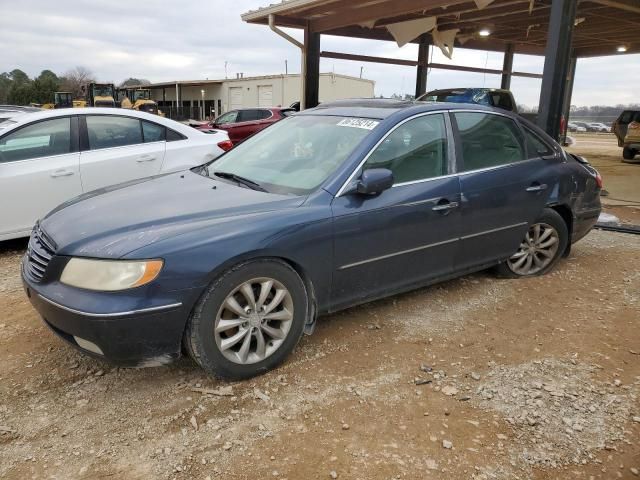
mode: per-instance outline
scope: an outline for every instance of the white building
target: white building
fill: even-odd
[[[158,102],[160,108],[170,116],[176,118],[201,118],[200,109],[204,101],[204,116],[214,117],[227,111],[239,108],[254,107],[288,106],[300,100],[301,90],[300,74],[294,74],[253,77],[244,77],[240,73],[237,78],[220,80],[180,81],[155,83],[145,87],[152,89],[152,98]],[[346,98],[370,98],[374,96],[375,81],[333,73],[320,73],[319,94],[320,102]]]

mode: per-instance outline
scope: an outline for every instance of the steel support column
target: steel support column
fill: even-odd
[[[303,65],[302,80],[304,83],[304,108],[312,108],[318,105],[319,101],[320,54],[320,34],[312,31],[308,26],[305,30],[304,39]]]
[[[563,112],[562,114],[565,120],[565,131],[561,132],[560,131],[562,143],[566,143],[566,136],[567,126],[569,119],[572,96],[574,84],[575,75],[577,63],[577,57],[572,56],[570,61],[569,68],[566,79],[565,93],[563,101]]]
[[[545,60],[538,114],[538,125],[554,138],[559,138],[560,125],[567,75],[571,51],[572,35],[575,19],[577,4],[576,0],[552,0],[545,56]]]
[[[427,92],[427,80],[429,57],[430,43],[430,35],[424,33],[420,38],[418,56],[418,65],[416,68],[416,80],[415,99]]]
[[[503,71],[501,79],[501,89],[510,89],[512,76],[514,53],[514,48],[513,44],[508,44],[505,50],[504,54],[503,67]]]

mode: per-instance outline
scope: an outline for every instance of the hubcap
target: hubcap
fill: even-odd
[[[519,275],[531,275],[539,272],[544,269],[552,262],[556,255],[559,244],[559,237],[557,231],[550,225],[543,223],[539,223],[531,226],[520,246],[518,250],[506,263],[512,271]]]
[[[240,364],[251,364],[259,362],[270,356],[282,345],[290,330],[294,314],[293,300],[288,290],[279,282],[270,278],[256,278],[243,283],[235,288],[225,299],[216,316],[214,334],[217,347],[228,360]]]

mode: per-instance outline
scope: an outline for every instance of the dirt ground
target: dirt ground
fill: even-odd
[[[25,242],[0,243],[0,478],[15,479],[328,479],[508,479],[529,480],[639,478],[640,458],[640,236],[594,231],[548,276],[524,280],[503,280],[484,272],[321,318],[315,334],[304,338],[290,359],[280,368],[252,381],[229,384],[206,377],[188,358],[166,367],[147,369],[118,369],[83,355],[61,342],[44,326],[22,292],[17,269]],[[590,160],[602,170],[606,183],[615,163],[605,155],[596,158],[594,147]]]

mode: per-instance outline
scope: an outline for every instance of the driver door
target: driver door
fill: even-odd
[[[387,168],[394,173],[394,186],[378,195],[366,196],[353,192],[336,197],[332,205],[334,229],[334,262],[332,295],[334,305],[340,308],[405,289],[451,273],[453,269],[453,261],[458,242],[460,191],[458,177],[449,176],[453,158],[449,153],[450,138],[448,125],[442,112],[412,118],[397,126],[368,157],[361,170],[372,168]]]

